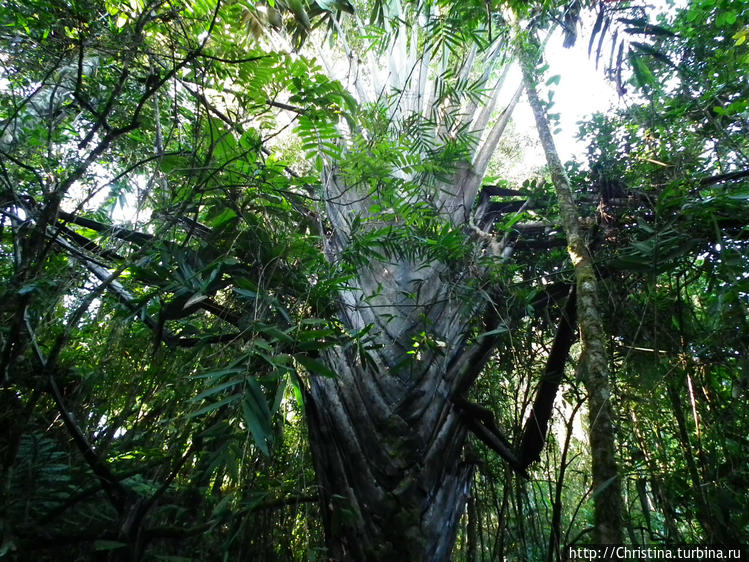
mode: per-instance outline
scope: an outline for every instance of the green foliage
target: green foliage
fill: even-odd
[[[313,551],[321,532],[306,508],[311,493],[291,475],[311,479],[302,425],[284,426],[302,412],[302,364],[313,374],[322,348],[351,340],[334,322],[316,317],[339,284],[325,267],[314,230],[307,179],[288,176],[285,162],[266,150],[265,137],[276,121],[269,102],[290,89],[306,115],[314,116],[318,133],[355,108],[341,86],[323,77],[311,62],[234,40],[247,24],[236,4],[164,5],[94,3],[84,5],[4,3],[0,41],[4,65],[0,105],[2,168],[2,357],[3,435],[2,550],[41,560],[58,558],[57,548],[66,543],[70,560],[101,552],[134,560],[149,556],[203,559],[264,556],[275,547],[258,540],[257,526],[291,537],[301,527],[305,538],[278,542]],[[267,512],[290,522],[288,529],[275,527]],[[276,551],[276,559],[293,559],[296,553]]]
[[[498,350],[471,397],[498,413],[497,423],[515,443],[546,358],[570,275],[563,240],[553,237],[540,251],[523,249],[522,226],[531,219],[552,226],[559,221],[547,187],[525,175],[516,187],[538,206],[497,220],[492,235],[518,244],[511,264],[481,253],[467,228],[447,222],[435,203],[476,148],[476,135],[456,115],[461,103],[486,101],[480,80],[460,74],[459,61],[474,45],[479,51],[507,30],[499,13],[483,2],[435,2],[417,48],[458,59],[437,71],[434,112],[395,117],[403,92],[384,93],[377,104],[361,106],[311,58],[270,48],[272,34],[285,28],[298,48],[323,26],[338,34],[340,13],[353,11],[346,1],[290,2],[19,2],[6,0],[0,10],[0,290],[1,558],[42,560],[77,559],[294,560],[327,558],[304,419],[307,381],[337,375],[325,361],[325,350],[342,347],[366,367],[378,369],[374,324],[355,329],[340,324],[337,298],[363,269],[391,264],[445,265],[445,280],[470,311],[485,300],[500,320],[490,329],[477,319],[465,345],[496,337]],[[602,280],[612,366],[630,540],[646,543],[747,541],[747,497],[748,286],[747,95],[746,2],[699,0],[667,19],[619,18],[634,38],[622,55],[642,96],[618,115],[598,116],[583,127],[590,166],[569,165],[587,226]],[[466,453],[466,463],[476,467],[473,495],[455,559],[559,559],[564,544],[584,542],[592,516],[581,390],[569,364],[544,460],[528,482],[520,482],[482,445]],[[334,172],[367,212],[346,216],[348,243],[333,261],[322,254],[331,237],[321,171]],[[355,41],[387,44],[399,17],[423,15],[423,5],[374,2],[367,6],[375,25]],[[441,339],[419,325],[410,337],[409,358],[443,353]],[[512,3],[510,8],[539,27],[556,17],[557,3]],[[417,303],[423,287],[415,284],[405,297]],[[601,18],[592,39],[606,32]]]
[[[746,442],[734,433],[744,434],[748,417],[741,401],[747,326],[744,316],[749,304],[743,287],[749,260],[746,235],[749,224],[746,202],[746,124],[738,112],[743,110],[744,85],[735,79],[749,70],[745,56],[727,39],[741,29],[732,16],[747,10],[742,3],[694,2],[657,28],[653,44],[636,44],[630,56],[635,82],[648,99],[613,117],[599,117],[580,131],[588,138],[591,169],[586,181],[612,203],[606,210],[607,241],[614,244],[599,259],[608,279],[612,342],[620,372],[616,381],[622,414],[620,440],[626,451],[622,463],[633,468],[626,482],[636,500],[627,514],[644,541],[745,543],[746,523],[738,514],[746,509],[743,487],[747,468],[733,455],[746,455]],[[694,521],[683,518],[686,511],[694,513]],[[612,204],[615,197],[628,204]]]

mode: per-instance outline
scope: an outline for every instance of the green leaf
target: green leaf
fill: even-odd
[[[197,375],[193,375],[192,379],[193,378],[199,379],[202,378],[218,378],[229,374],[233,374],[240,373],[245,371],[245,369],[241,367],[232,367],[208,372]]]
[[[333,378],[337,377],[336,373],[334,372],[321,362],[302,354],[294,354],[294,359],[308,370],[310,373],[326,377]]]
[[[38,286],[36,284],[30,283],[32,284],[25,285],[21,287],[18,291],[19,296],[20,295],[26,295],[34,292],[39,290]]]
[[[733,11],[724,11],[717,16],[716,20],[716,24],[720,26],[729,26],[735,23],[737,18],[737,14]]]
[[[249,377],[241,405],[244,420],[253,436],[254,441],[260,450],[266,455],[270,455],[269,445],[271,430],[271,415],[265,395],[257,381],[253,377]]]
[[[289,382],[291,386],[296,402],[299,408],[304,408],[304,397],[302,389],[302,382],[296,372],[290,373],[290,378]]]
[[[231,380],[220,384],[210,388],[202,392],[196,396],[190,399],[191,402],[198,402],[208,397],[218,393],[228,388],[230,388],[242,383],[246,379],[243,377],[238,377]]]
[[[219,228],[225,225],[237,217],[237,213],[233,209],[229,208],[225,208],[221,213],[210,221],[211,226],[214,228]]]
[[[233,290],[238,294],[245,297],[252,299],[254,299],[258,297],[258,293],[254,290],[239,288],[235,287]]]
[[[658,60],[662,62],[675,69],[679,68],[671,62],[672,61],[663,53],[650,45],[644,43],[638,42],[632,42],[631,44],[633,48]]]
[[[94,540],[94,551],[100,551],[113,550],[122,548],[126,546],[126,544],[122,542],[110,540]]]
[[[235,402],[241,398],[241,394],[235,394],[219,401],[214,403],[211,403],[196,411],[189,414],[188,419],[200,416],[201,415],[212,412],[222,407],[231,403]]]
[[[728,199],[732,200],[745,201],[749,201],[749,190],[745,191],[732,193],[725,196]]]
[[[507,333],[509,330],[507,326],[501,326],[497,328],[483,333],[478,336],[480,338],[486,337],[503,334],[503,333]]]
[[[276,389],[275,396],[270,412],[271,415],[275,415],[279,410],[284,396],[287,383],[288,377],[282,375],[282,378],[278,379],[278,384]]]
[[[636,55],[630,50],[629,58],[632,65],[636,81],[640,87],[651,86],[656,86],[656,79],[652,72],[641,56]]]

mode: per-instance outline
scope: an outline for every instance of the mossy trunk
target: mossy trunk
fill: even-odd
[[[528,98],[533,111],[540,140],[544,150],[559,204],[561,222],[567,238],[569,255],[574,266],[576,281],[578,322],[583,349],[579,369],[588,394],[589,422],[589,438],[591,450],[594,506],[594,542],[602,544],[622,543],[622,504],[620,479],[615,458],[615,437],[610,396],[608,360],[603,329],[598,307],[598,284],[591,257],[582,234],[569,180],[557,152],[547,118],[537,92],[534,61],[537,57],[538,43],[532,39],[531,44],[521,56],[521,63]]]

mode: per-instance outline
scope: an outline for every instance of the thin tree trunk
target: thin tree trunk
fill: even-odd
[[[570,449],[570,444],[573,433],[573,426],[575,418],[583,402],[579,402],[573,409],[566,424],[566,434],[559,466],[559,475],[555,484],[553,503],[553,508],[546,562],[551,562],[562,559],[560,548],[562,537],[561,519],[563,507],[562,496],[566,471],[569,466],[567,459]]]
[[[497,510],[497,516],[498,520],[493,545],[491,551],[491,560],[505,560],[505,540],[506,534],[505,532],[507,520],[507,512],[512,491],[511,487],[513,479],[507,474],[503,483],[502,499],[501,504]],[[496,490],[493,484],[492,489],[496,498]]]
[[[651,448],[643,433],[640,429],[640,423],[634,411],[630,409],[630,416],[631,426],[639,448],[647,466],[647,470],[646,474],[650,474],[650,482],[654,497],[659,505],[663,516],[667,542],[672,544],[682,542],[683,540],[676,526],[676,515],[659,475],[663,472],[659,467],[651,452]],[[655,540],[651,534],[650,541]]]
[[[701,477],[689,437],[689,433],[685,415],[682,408],[682,402],[675,375],[669,374],[666,378],[667,390],[677,423],[680,444],[684,453],[689,475],[692,482],[696,507],[695,514],[706,534],[706,541],[712,544],[739,545],[741,541],[737,538],[741,535],[727,516],[716,516],[716,509],[720,506],[719,502],[710,502],[709,490]]]
[[[478,514],[476,502],[475,492],[473,492],[468,500],[467,515],[466,551],[466,562],[478,562],[478,555],[477,557],[479,543],[478,536]]]
[[[598,308],[598,284],[591,258],[582,234],[569,180],[556,150],[548,121],[536,89],[535,64],[539,43],[534,39],[530,48],[521,55],[521,64],[527,93],[555,188],[560,209],[560,216],[568,243],[568,251],[574,267],[576,279],[578,319],[582,344],[581,370],[589,398],[589,436],[591,449],[593,482],[595,542],[603,544],[621,543],[622,539],[622,505],[620,480],[615,459],[615,443],[608,377],[608,365],[604,334]]]

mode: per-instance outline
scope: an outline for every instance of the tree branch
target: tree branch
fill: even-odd
[[[121,513],[125,507],[125,501],[128,491],[120,481],[111,471],[106,463],[100,459],[73,418],[66,405],[63,397],[51,372],[48,377],[49,387],[64,424],[76,445],[89,466],[100,481],[104,490],[115,508]]]
[[[525,478],[529,477],[524,467],[513,450],[511,445],[507,439],[496,426],[493,415],[491,411],[477,404],[472,403],[457,395],[451,400],[460,409],[463,421],[471,432],[506,461],[513,470]]]
[[[749,176],[749,170],[744,170],[742,171],[732,172],[713,176],[701,179],[699,183],[702,186],[712,185],[721,182],[742,179]]]
[[[563,378],[566,361],[575,338],[576,314],[576,292],[573,284],[569,291],[567,302],[560,319],[541,382],[538,387],[531,411],[523,429],[519,451],[521,467],[525,468],[534,462],[540,460],[540,453],[543,449],[548,428],[548,423],[551,417],[558,388]]]

